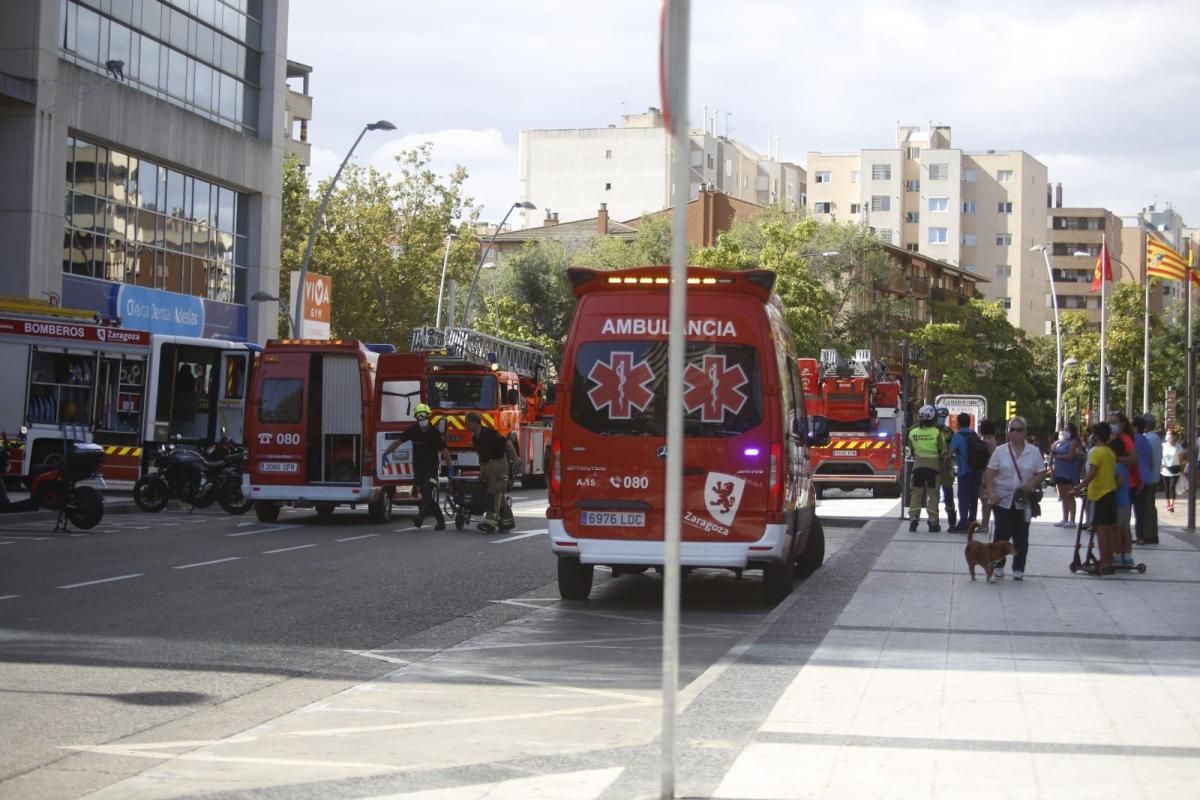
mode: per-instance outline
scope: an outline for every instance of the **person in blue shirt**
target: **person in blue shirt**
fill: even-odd
[[[971,428],[971,419],[968,413],[959,413],[956,418],[957,429],[950,442],[950,450],[957,471],[959,512],[957,525],[951,525],[949,532],[965,532],[969,524],[975,521],[978,504],[983,471],[971,468],[969,462],[969,443],[978,436]]]
[[[1118,460],[1125,454],[1125,446],[1120,437],[1114,437],[1110,445],[1118,457],[1116,471],[1117,539],[1117,544],[1114,549],[1113,562],[1114,566],[1134,566],[1130,525],[1132,505],[1131,474],[1129,467]]]
[[[1154,469],[1155,461],[1153,444],[1147,434],[1147,426],[1145,417],[1136,417],[1133,421],[1135,434],[1134,438],[1140,473],[1143,477],[1142,486],[1133,498],[1135,517],[1136,515],[1135,534],[1137,544],[1158,544],[1156,512],[1154,499],[1158,478],[1158,470]]]

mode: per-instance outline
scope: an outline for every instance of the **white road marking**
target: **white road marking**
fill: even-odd
[[[548,529],[540,529],[490,541],[489,544],[500,544],[536,536],[548,535]]]
[[[346,653],[374,659],[397,665],[406,666],[411,664],[412,661],[393,657],[370,651],[359,651],[345,650]]]
[[[0,596],[0,601],[20,598],[20,595],[13,594],[9,595]]]
[[[15,544],[15,541],[0,541],[0,545],[4,545]]]
[[[335,539],[335,542],[345,542],[357,540],[374,537],[378,536],[380,534],[374,533],[362,535]]]
[[[141,577],[145,574],[143,573],[130,574],[102,579],[60,586],[56,588],[63,589],[71,589],[117,581]]]
[[[310,544],[299,545],[265,551],[261,554],[272,554],[316,547],[318,545],[314,543]]]
[[[398,533],[418,531],[423,529],[414,526],[410,526],[410,527],[398,529],[393,529],[392,532]]]
[[[176,566],[172,569],[180,570],[223,563],[235,560],[240,560],[241,557],[229,557],[219,559]]]
[[[238,537],[254,535],[301,527],[300,525],[276,525],[260,530],[248,531],[237,533],[224,534],[228,537]],[[259,524],[257,523],[249,523],[252,524]]]

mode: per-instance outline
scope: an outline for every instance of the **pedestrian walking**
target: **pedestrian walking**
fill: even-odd
[[[1173,513],[1176,498],[1177,486],[1179,478],[1182,473],[1185,454],[1181,444],[1177,442],[1174,430],[1168,430],[1162,446],[1162,464],[1160,472],[1168,512]]]
[[[512,442],[498,433],[495,429],[482,426],[482,416],[474,410],[466,414],[466,424],[473,436],[473,444],[480,460],[481,477],[488,503],[483,520],[477,525],[477,529],[492,534],[497,529],[510,529],[515,526],[508,509],[506,500],[511,462],[520,464],[518,455]]]
[[[419,403],[414,410],[415,425],[408,427],[384,452],[384,460],[388,461],[396,450],[406,443],[412,443],[411,458],[414,485],[419,496],[417,515],[414,520],[416,527],[421,527],[426,516],[433,516],[435,520],[435,530],[444,530],[446,526],[444,516],[439,501],[439,459],[448,472],[451,465],[450,453],[443,435],[430,421],[431,408],[423,403]]]
[[[1086,454],[1079,436],[1078,427],[1073,423],[1068,423],[1066,428],[1060,432],[1058,440],[1052,447],[1052,479],[1059,497],[1062,511],[1062,517],[1055,527],[1073,527],[1076,523],[1076,511],[1077,503],[1074,493],[1074,487],[1079,481],[1082,467]]]
[[[992,504],[995,521],[995,541],[1012,541],[1016,550],[1013,562],[1013,580],[1023,580],[1029,546],[1029,524],[1037,509],[1037,495],[1047,472],[1041,451],[1035,446],[1024,441],[1027,427],[1024,417],[1016,416],[1008,422],[1008,443],[995,448],[983,478],[985,492]],[[1003,559],[992,575],[1002,579],[1007,559]]]
[[[949,411],[947,407],[939,404],[935,408],[937,426],[943,438],[944,453],[939,468],[939,482],[942,498],[947,514],[949,530],[954,530],[957,526],[957,510],[955,506],[954,491],[954,468],[949,446],[952,436],[952,432],[949,426]]]
[[[909,502],[909,531],[915,531],[919,522],[921,507],[926,507],[928,531],[933,532],[940,531],[938,508],[938,488],[940,467],[946,455],[945,440],[936,424],[936,412],[933,406],[926,404],[918,410],[918,425],[909,432],[909,447],[914,459]]]
[[[1091,507],[1091,516],[1096,528],[1100,546],[1100,574],[1113,574],[1113,556],[1116,548],[1117,516],[1116,493],[1116,455],[1109,445],[1110,439],[1114,438],[1108,423],[1098,423],[1090,429],[1096,443],[1088,450],[1088,470],[1077,491],[1085,494]]]
[[[1159,540],[1156,498],[1159,489],[1162,457],[1162,441],[1157,432],[1157,419],[1153,413],[1147,412],[1139,419],[1143,433],[1142,437],[1149,448],[1148,457],[1143,469],[1143,489],[1138,514],[1139,537],[1147,544],[1157,544]]]
[[[949,527],[949,531],[958,533],[965,532],[969,524],[976,520],[979,495],[984,470],[990,457],[990,450],[976,432],[971,429],[971,419],[968,413],[959,413],[956,418],[957,429],[950,441],[950,447],[957,473],[959,513],[957,525]]]

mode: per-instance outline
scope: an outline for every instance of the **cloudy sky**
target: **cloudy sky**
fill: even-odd
[[[843,151],[895,146],[895,124],[950,124],[955,146],[968,150],[1024,149],[1047,165],[1051,182],[1063,182],[1066,205],[1105,207],[1128,216],[1151,204],[1175,206],[1190,225],[1200,226],[1200,51],[1196,46],[1200,0],[1006,0],[1002,3],[952,0],[692,0],[690,119],[697,128],[705,105],[729,117],[730,136],[765,152],[768,134],[780,138],[780,157],[803,164],[808,150]],[[658,0],[611,0],[601,4],[567,0],[290,0],[289,57],[312,66],[314,173],[320,178],[332,173],[364,122],[388,118],[399,130],[364,138],[357,160],[387,169],[396,153],[426,140],[434,143],[435,167],[445,172],[458,162],[470,171],[469,191],[483,208],[483,219],[496,221],[519,195],[516,146],[520,129],[602,127],[659,103],[657,80]]]

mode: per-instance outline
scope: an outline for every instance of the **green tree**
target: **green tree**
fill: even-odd
[[[571,257],[563,244],[553,241],[528,242],[516,255],[505,258],[500,264],[500,288],[497,300],[487,299],[489,319],[499,319],[499,335],[509,339],[533,342],[545,348],[555,365],[561,361],[563,343],[575,304],[575,299],[566,274]],[[492,328],[480,325],[487,331]]]
[[[613,236],[597,236],[573,254],[570,262],[574,265],[602,269],[628,268],[651,265],[669,264],[671,257],[671,219],[664,215],[645,218],[640,224],[632,242]]]

